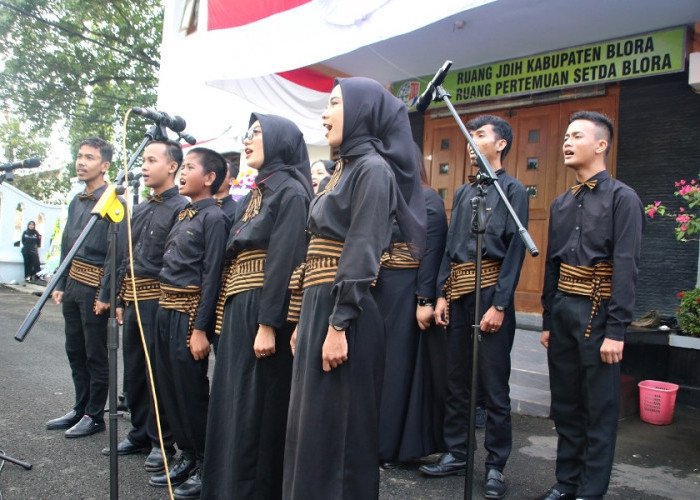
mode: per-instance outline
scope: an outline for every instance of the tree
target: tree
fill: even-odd
[[[17,120],[29,124],[29,133],[47,137],[50,130],[59,123],[65,122],[70,142],[76,145],[86,136],[97,135],[114,142],[126,110],[133,106],[149,107],[155,105],[163,11],[159,0],[0,0],[0,30],[3,47],[0,56],[0,110]],[[126,136],[126,149],[133,152],[143,138],[143,128],[129,127]],[[115,146],[118,158],[122,149],[120,140]]]

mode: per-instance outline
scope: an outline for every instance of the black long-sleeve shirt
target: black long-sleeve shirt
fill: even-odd
[[[22,245],[22,249],[23,253],[36,253],[41,246],[42,236],[36,231],[32,232],[25,230],[22,234],[21,239]]]
[[[237,202],[229,195],[227,195],[217,201],[220,203],[220,207],[226,217],[227,226],[227,230],[229,230],[236,218]]]
[[[316,197],[311,202],[308,225],[309,231],[315,235],[338,241],[343,241],[344,245],[331,293],[335,304],[328,323],[344,328],[361,313],[360,302],[368,291],[379,270],[381,253],[389,247],[391,238],[391,225],[395,215],[397,200],[397,189],[394,176],[389,166],[381,156],[375,153],[370,153],[357,157],[352,157],[343,167],[343,171],[337,186],[330,192]]]
[[[418,271],[416,296],[435,299],[436,282],[444,252],[447,232],[448,228],[445,208],[442,198],[431,188],[423,187],[427,212],[426,243],[426,248],[421,259]]]
[[[492,305],[507,307],[511,305],[520,274],[525,252],[525,246],[518,232],[518,228],[494,187],[489,187],[485,199],[485,230],[483,241],[482,259],[501,261],[501,265]],[[448,231],[445,251],[440,269],[437,292],[438,296],[444,296],[443,287],[450,274],[450,262],[463,263],[476,261],[476,236],[472,231],[472,212],[471,199],[478,195],[477,185],[464,184],[457,189],[454,198],[450,224]],[[522,224],[527,228],[529,202],[527,193],[523,185],[514,178],[505,173],[505,169],[500,169],[496,172],[500,186]]]
[[[304,260],[307,243],[307,236],[305,231],[309,202],[309,196],[303,186],[286,171],[280,170],[258,183],[262,190],[262,201],[259,213],[247,222],[241,220],[250,199],[250,194],[241,200],[238,220],[232,225],[227,244],[228,251],[235,253],[245,250],[263,249],[268,251],[264,268],[264,278],[257,318],[259,324],[279,328],[286,323],[290,277],[295,267]]]
[[[134,208],[131,220],[133,261],[135,277],[157,279],[163,265],[163,258],[166,240],[180,212],[188,204],[188,200],[179,194],[179,189],[175,186],[161,193],[162,202],[145,200]],[[130,265],[128,251],[128,247],[124,247],[124,258],[119,269],[117,285],[120,286],[124,277],[129,273]],[[126,232],[126,224],[120,229],[120,243],[127,245],[126,237],[122,238],[121,234]]]
[[[607,171],[601,171],[590,179],[599,181],[592,191],[584,186],[577,197],[569,189],[553,201],[550,210],[549,235],[542,300],[543,310],[543,330],[550,330],[552,301],[557,289],[560,265],[564,263],[573,266],[593,266],[601,262],[608,262],[613,265],[612,286],[605,336],[614,340],[623,340],[626,328],[633,318],[642,233],[645,221],[642,204],[635,191],[616,179],[612,179]]]
[[[225,217],[213,198],[207,198],[190,205],[198,212],[191,219],[187,216],[175,222],[166,240],[162,268],[159,274],[159,279],[162,283],[181,288],[189,286],[197,286],[201,288],[201,297],[194,323],[194,329],[208,331],[213,319],[219,291],[222,267],[226,242],[226,226]]]
[[[73,259],[105,269],[105,273],[102,279],[98,300],[105,302],[110,302],[110,276],[108,272],[110,251],[110,222],[105,219],[98,219]],[[89,199],[80,199],[79,194],[69,203],[66,225],[63,231],[61,249],[61,263],[70,251],[86,225],[92,216],[92,211],[107,187],[107,183],[91,193],[95,200]],[[57,291],[64,291],[68,276],[67,272],[60,277],[56,287]],[[117,245],[116,251],[117,263],[121,262],[123,255],[121,246]],[[120,226],[125,223],[125,219],[121,219]]]

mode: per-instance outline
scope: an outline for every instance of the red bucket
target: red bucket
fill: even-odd
[[[656,425],[667,425],[672,422],[676,397],[679,386],[675,384],[651,380],[645,380],[638,383],[640,391],[640,418],[645,422]]]

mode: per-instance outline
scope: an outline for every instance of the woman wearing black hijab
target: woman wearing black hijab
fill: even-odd
[[[31,281],[40,270],[40,262],[38,250],[41,246],[41,234],[36,230],[34,221],[29,221],[26,229],[21,236],[22,246],[21,252],[24,259],[25,281]]]
[[[294,325],[286,322],[289,299],[288,285],[292,271],[304,258],[307,240],[305,226],[309,202],[313,195],[307,149],[302,134],[294,123],[282,117],[252,113],[250,127],[244,139],[245,157],[250,167],[257,169],[256,186],[238,205],[236,218],[231,228],[227,245],[230,258],[234,259],[227,277],[223,320],[211,390],[201,497],[215,499],[276,499],[282,496],[282,467],[292,365],[289,343]]]
[[[446,386],[446,339],[444,329],[433,324],[433,313],[436,295],[436,281],[445,245],[447,230],[447,217],[442,199],[428,184],[420,148],[414,144],[416,159],[420,166],[421,178],[427,213],[427,232],[426,247],[420,262],[408,256],[398,224],[393,226],[391,250],[383,256],[380,273],[373,294],[385,321],[386,331],[386,366],[391,368],[385,370],[379,418],[379,457],[383,468],[387,469],[433,453],[444,448],[442,424]]]
[[[292,347],[295,352],[285,454],[284,499],[365,499],[378,497],[379,488],[377,423],[385,353],[383,320],[369,289],[378,274],[381,253],[390,246],[392,220],[396,219],[412,254],[418,259],[425,244],[425,208],[418,170],[411,147],[412,140],[406,107],[377,82],[364,78],[339,79],[331,94],[328,107],[322,116],[329,144],[340,148],[340,160],[328,185],[311,203],[308,226],[311,237],[305,265],[301,314]]]

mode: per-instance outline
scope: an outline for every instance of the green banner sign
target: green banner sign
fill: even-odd
[[[452,70],[445,78],[443,86],[450,93],[453,104],[459,104],[555,90],[567,87],[581,86],[681,71],[684,71],[686,31],[683,27],[567,49],[460,70]],[[395,83],[396,95],[410,107],[415,105],[416,101],[433,76],[429,75],[417,80],[411,80]]]

